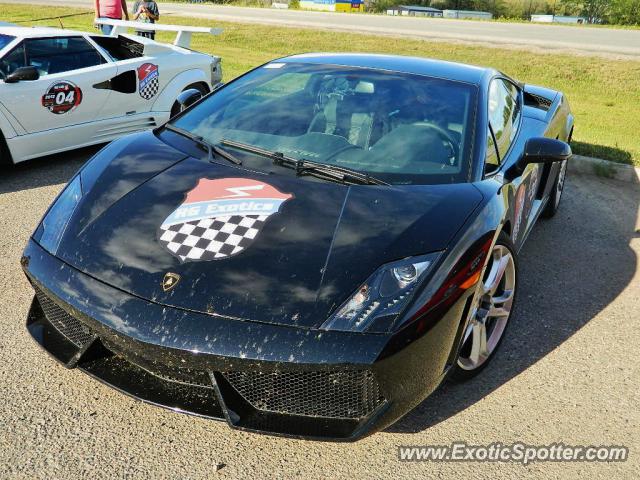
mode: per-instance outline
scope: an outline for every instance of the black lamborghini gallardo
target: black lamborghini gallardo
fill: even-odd
[[[46,213],[26,247],[21,263],[36,293],[27,321],[28,331],[39,344],[68,368],[76,367],[127,394],[178,411],[225,420],[231,427],[275,434],[327,439],[356,439],[390,425],[426,398],[448,374],[460,380],[482,371],[499,347],[513,310],[518,288],[517,254],[539,216],[551,216],[559,209],[574,119],[563,93],[518,82],[495,70],[426,59],[390,56],[309,54],[283,58],[258,67],[199,100],[199,92],[187,91],[180,97],[185,109],[162,127],[115,141],[100,151],[76,174]]]

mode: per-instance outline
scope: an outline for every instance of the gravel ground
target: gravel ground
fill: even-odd
[[[188,417],[137,402],[104,386],[77,371],[67,371],[37,347],[25,331],[24,323],[32,292],[18,265],[22,248],[49,203],[92,151],[83,150],[0,171],[0,332],[0,478],[48,478],[297,478],[573,478],[640,479],[639,346],[640,278],[637,258],[640,248],[638,217],[639,186],[592,177],[570,177],[559,214],[551,221],[540,221],[521,254],[519,303],[498,358],[478,377],[465,385],[447,384],[395,426],[354,444],[320,443],[284,439],[232,431],[224,423]],[[627,445],[631,453],[627,463],[536,463],[531,465],[483,463],[406,463],[397,461],[397,445],[442,445],[458,440],[474,444],[524,442],[530,444]]]

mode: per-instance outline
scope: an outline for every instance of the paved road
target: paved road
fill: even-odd
[[[0,478],[66,478],[196,479],[205,478],[489,478],[640,479],[640,368],[638,319],[640,315],[640,235],[638,220],[640,187],[591,177],[570,177],[559,215],[537,225],[521,255],[519,303],[499,356],[479,377],[463,386],[448,384],[393,427],[355,444],[313,443],[231,431],[225,424],[181,415],[134,401],[75,371],[65,370],[36,346],[23,327],[32,292],[19,267],[20,251],[49,203],[92,150],[37,161],[0,172],[0,408]],[[443,445],[455,440],[476,444],[523,442],[531,444],[622,444],[631,447],[630,461],[623,464],[541,464],[528,465],[477,463],[398,463],[397,445]]]
[[[163,14],[163,21],[169,22],[167,14],[173,14],[236,22],[281,25],[389,35],[438,40],[486,44],[494,46],[518,48],[537,51],[566,51],[594,55],[640,58],[640,30],[629,30],[514,23],[396,17],[376,15],[353,15],[324,12],[296,11],[225,6],[167,3],[159,3],[160,10]],[[22,3],[92,8],[90,0],[3,0],[4,3]]]

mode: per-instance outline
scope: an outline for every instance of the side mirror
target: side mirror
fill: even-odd
[[[180,111],[184,110],[193,104],[200,99],[203,95],[199,90],[195,89],[188,89],[179,94],[176,100],[180,106]]]
[[[24,67],[20,67],[15,70],[11,73],[5,78],[5,83],[16,83],[20,81],[30,81],[39,79],[39,75],[38,71],[35,67],[31,66]]]
[[[560,140],[543,137],[535,137],[529,139],[526,143],[524,149],[524,154],[520,163],[522,167],[530,163],[550,163],[564,161],[570,158],[572,154],[571,147],[566,143]]]

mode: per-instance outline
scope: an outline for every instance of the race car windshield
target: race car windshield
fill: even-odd
[[[214,146],[226,141],[233,141],[286,155],[290,157],[357,170],[392,184],[460,183],[467,180],[469,167],[476,87],[468,84],[418,75],[361,68],[294,63],[271,63],[252,72],[229,84],[172,122],[174,126],[198,136]],[[245,164],[255,168],[272,168],[265,159],[254,156]],[[238,151],[244,160],[250,154]]]

